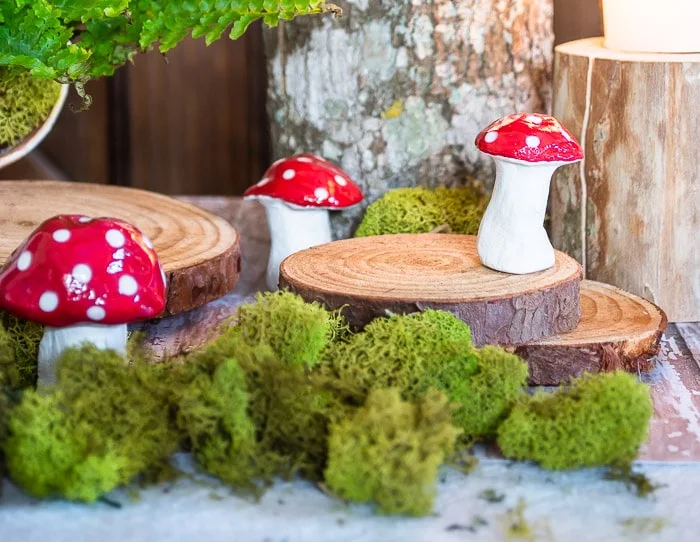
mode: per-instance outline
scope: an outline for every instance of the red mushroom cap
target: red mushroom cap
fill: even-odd
[[[152,245],[146,236],[131,224],[112,218],[93,218],[77,215],[59,215],[45,221],[15,250],[0,270],[0,308],[12,313],[21,318],[52,327],[63,327],[83,323],[95,323],[107,325],[123,324],[155,317],[164,310],[166,299],[166,279]]]
[[[507,116],[492,123],[477,136],[476,143],[478,149],[487,154],[516,161],[531,163],[553,162],[568,163],[576,162],[583,159],[583,150],[570,132],[555,118],[540,114],[519,113],[514,115]]]
[[[351,207],[361,202],[363,198],[362,191],[341,168],[320,157],[310,154],[302,154],[277,161],[267,170],[261,181],[244,192],[244,199],[265,198],[279,199],[293,206],[313,208],[339,209]]]

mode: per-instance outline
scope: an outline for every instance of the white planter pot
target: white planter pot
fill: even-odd
[[[62,85],[59,98],[44,123],[16,145],[0,152],[0,170],[21,159],[37,147],[46,137],[53,127],[59,115],[62,110],[68,95],[70,85]]]
[[[602,0],[605,41],[605,46],[610,49],[626,52],[661,53],[700,53],[700,33],[697,28],[700,23],[700,0]]]

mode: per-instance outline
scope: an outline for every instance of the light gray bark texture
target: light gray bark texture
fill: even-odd
[[[498,117],[520,111],[547,112],[550,108],[553,37],[551,0],[348,0],[339,2],[344,11],[343,18],[303,17],[266,32],[269,86],[268,101],[274,157],[281,157],[300,152],[313,152],[341,165],[365,189],[365,206],[392,188],[410,186],[462,185],[471,176],[491,187],[494,167],[473,145],[479,131]],[[335,237],[346,237],[352,234],[365,207],[333,215]]]

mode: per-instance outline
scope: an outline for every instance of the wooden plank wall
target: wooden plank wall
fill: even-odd
[[[187,40],[165,57],[157,53],[139,56],[133,65],[123,69],[113,78],[92,83],[88,89],[95,101],[88,112],[73,113],[66,107],[53,131],[41,147],[28,158],[0,172],[0,178],[60,178],[78,181],[128,185],[171,194],[206,194],[239,195],[251,184],[259,179],[269,161],[267,121],[265,111],[265,69],[261,29],[258,25],[239,41],[222,40],[206,48],[202,41]],[[558,43],[580,38],[602,34],[598,0],[555,0],[555,36]]]

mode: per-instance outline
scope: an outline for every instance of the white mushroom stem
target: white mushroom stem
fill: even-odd
[[[57,373],[57,362],[65,350],[71,348],[78,348],[88,343],[102,350],[113,350],[123,355],[126,353],[127,335],[127,324],[113,325],[105,325],[85,323],[61,328],[46,327],[39,346],[38,359],[38,388],[56,383]]]
[[[554,250],[543,225],[547,206],[550,182],[555,171],[565,163],[559,162],[537,163],[533,164],[494,157],[496,162],[496,179],[492,196],[479,228],[477,248],[480,259],[485,266],[498,271],[514,274],[527,274],[553,267],[555,259]]]
[[[277,290],[279,285],[279,267],[283,260],[288,256],[296,252],[331,241],[331,235],[329,213],[328,209],[308,208],[291,206],[279,200],[268,198],[260,198],[261,203],[265,206],[271,239],[271,247],[266,276],[266,283],[269,290]]]

